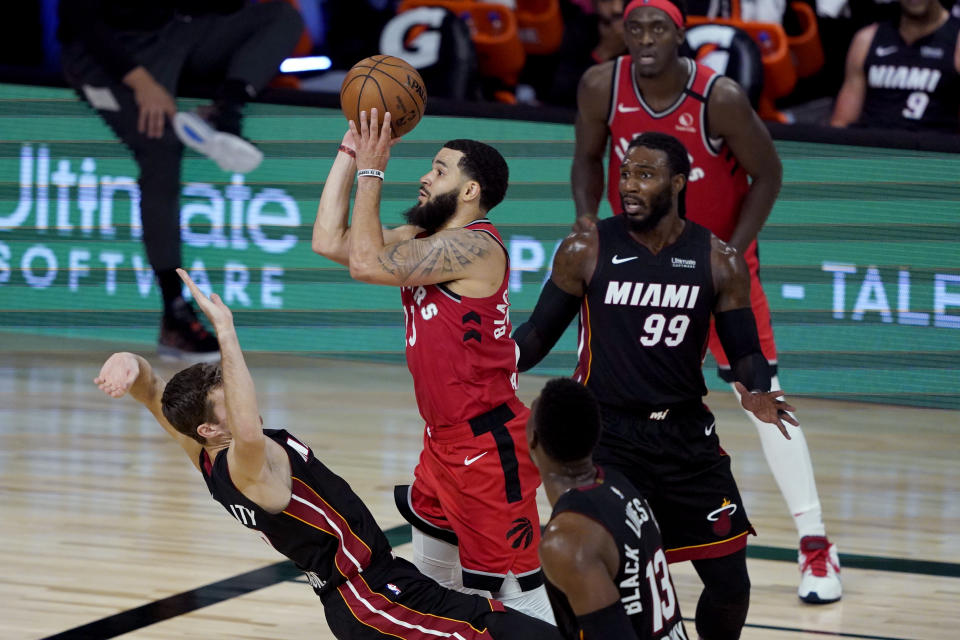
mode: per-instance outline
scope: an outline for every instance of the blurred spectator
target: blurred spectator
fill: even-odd
[[[265,87],[297,42],[303,26],[298,13],[285,2],[248,3],[243,0],[167,0],[159,3],[142,0],[60,0],[60,39],[63,44],[63,69],[68,82],[88,101],[133,153],[139,168],[140,205],[145,249],[164,302],[158,350],[163,356],[192,360],[211,360],[219,357],[217,340],[205,331],[190,305],[181,297],[182,283],[174,270],[182,265],[179,198],[183,141],[215,160],[224,171],[251,171],[263,157],[259,150],[240,136],[243,105]],[[216,88],[216,99],[204,118],[197,114],[177,113],[173,96],[184,76]]]
[[[396,14],[399,0],[328,0],[323,3],[324,15],[327,24],[325,37],[327,52],[331,59],[333,69],[348,69],[363,58],[381,53],[380,48],[380,35],[384,27]]]
[[[593,65],[611,60],[627,52],[623,34],[623,11],[626,0],[591,0],[591,11],[584,11],[583,3],[572,0],[561,0],[560,5],[564,23],[564,36],[560,49],[554,55],[542,57],[529,56],[522,80],[535,88],[538,101],[561,106],[575,107],[578,82],[585,71]]]
[[[883,22],[863,28],[855,35],[847,57],[845,80],[837,97],[831,124],[837,127],[854,126],[959,132],[960,126],[960,20],[953,18],[937,0],[900,0],[901,15],[898,22]]]
[[[711,17],[734,18],[746,21],[775,23],[779,24],[783,22],[788,6],[787,0],[740,0],[738,11],[731,0],[689,0],[688,5],[688,14]]]

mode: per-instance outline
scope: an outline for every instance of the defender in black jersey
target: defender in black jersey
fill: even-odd
[[[262,430],[252,379],[245,364],[230,312],[217,295],[207,298],[181,269],[177,271],[217,331],[223,365],[198,364],[181,371],[165,384],[142,357],[122,352],[108,358],[95,382],[108,394],[118,398],[127,392],[147,407],[168,433],[175,438],[201,472],[213,498],[244,526],[260,532],[271,545],[301,568],[323,604],[329,627],[337,638],[367,640],[394,638],[425,640],[439,638],[481,639],[512,638],[559,638],[556,627],[506,608],[497,601],[447,590],[418,571],[410,562],[394,557],[386,537],[364,504],[344,480],[318,461],[309,447],[284,430]]]
[[[848,51],[845,80],[838,95],[831,123],[834,127],[851,125],[960,133],[960,19],[951,16],[938,0],[922,0],[918,2],[901,0],[900,21],[874,24],[861,29],[855,36]]]
[[[550,380],[533,404],[526,431],[532,457],[539,470],[553,511],[540,545],[541,562],[547,579],[547,590],[563,638],[582,640],[601,640],[614,637],[620,640],[686,640],[687,636],[667,564],[657,523],[648,504],[622,475],[596,466],[591,458],[600,434],[600,411],[591,391],[567,377]]]
[[[746,536],[751,530],[726,454],[720,446],[713,417],[701,400],[706,391],[701,368],[712,313],[744,407],[762,421],[775,425],[789,438],[783,421],[797,425],[789,405],[778,399],[784,391],[768,392],[770,377],[760,346],[750,302],[748,266],[738,252],[704,228],[680,217],[678,208],[690,169],[688,152],[675,137],[647,131],[631,142],[621,169],[620,190],[624,215],[602,220],[593,229],[573,233],[565,239],[556,256],[552,273],[529,320],[513,334],[520,350],[518,370],[530,369],[551,349],[571,319],[580,311],[579,359],[574,378],[592,390],[599,401],[604,429],[593,459],[603,467],[621,472],[646,497],[661,527],[668,561],[692,560],[705,586],[697,606],[697,632],[709,640],[739,637],[750,600],[745,557]]]

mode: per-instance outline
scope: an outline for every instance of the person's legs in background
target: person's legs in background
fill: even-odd
[[[192,308],[182,297],[182,283],[174,270],[182,265],[179,205],[182,145],[167,122],[160,138],[151,138],[138,130],[139,109],[131,89],[113,79],[78,48],[65,49],[63,66],[68,81],[91,105],[133,153],[139,168],[140,209],[145,253],[154,272],[163,301],[163,313],[157,351],[161,356],[194,361],[209,361],[219,359],[218,343],[198,319]],[[150,69],[154,77],[172,93],[176,77],[175,60],[168,56],[164,69]]]
[[[280,63],[293,51],[303,31],[303,22],[298,12],[285,1],[253,3],[229,15],[209,15],[198,18],[187,30],[193,39],[185,65],[185,74],[189,77],[207,80],[214,79],[217,86],[212,109],[192,113],[178,113],[175,119],[176,131],[182,142],[215,161],[224,170],[244,173],[255,169],[262,159],[262,153],[242,137],[242,114],[244,106],[262,90],[278,72]]]

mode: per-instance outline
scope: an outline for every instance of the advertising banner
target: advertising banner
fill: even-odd
[[[960,356],[960,155],[914,151],[777,141],[784,166],[784,187],[760,239],[761,275],[773,312],[782,384],[794,394],[960,409],[957,368]],[[146,353],[155,346],[160,320],[160,297],[142,246],[138,170],[129,153],[94,112],[69,90],[0,84],[0,332],[122,341]],[[218,292],[233,309],[247,349],[402,362],[403,322],[398,290],[353,282],[345,268],[312,253],[310,242],[317,201],[346,124],[339,111],[258,103],[249,107],[245,132],[266,154],[262,166],[248,175],[222,173],[209,159],[185,152],[180,210],[185,266],[205,290]],[[505,202],[491,212],[507,243],[511,261],[511,319],[516,326],[533,308],[559,242],[568,232],[574,216],[569,181],[574,129],[567,125],[494,119],[429,116],[391,152],[381,212],[385,225],[400,224],[402,211],[415,203],[419,179],[444,141],[465,136],[494,144],[510,163],[511,183]],[[535,373],[569,376],[576,360],[575,325]],[[722,388],[709,356],[704,368],[710,388]]]

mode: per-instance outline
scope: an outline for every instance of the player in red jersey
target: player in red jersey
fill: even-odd
[[[509,269],[506,247],[485,214],[504,199],[509,172],[503,157],[490,146],[471,140],[448,141],[434,157],[431,170],[420,179],[419,202],[404,214],[410,224],[386,231],[380,224],[379,207],[383,177],[392,144],[387,112],[379,129],[377,111],[371,110],[369,121],[362,111],[359,126],[352,122],[325,184],[314,229],[313,250],[348,267],[352,278],[366,282],[400,287],[406,326],[406,354],[421,415],[425,421],[424,446],[412,486],[396,487],[397,506],[414,527],[414,564],[445,586],[478,593],[489,592],[507,605],[541,619],[554,621],[537,556],[540,530],[535,497],[540,477],[530,458],[524,433],[528,410],[517,398],[516,346],[512,339],[507,288]],[[349,198],[355,172],[358,177],[352,224],[348,226]]]
[[[751,273],[751,300],[764,354],[771,367],[771,389],[779,389],[776,351],[768,304],[759,280],[756,236],[769,215],[782,182],[782,166],[769,135],[738,83],[678,54],[684,38],[685,7],[669,0],[633,0],[624,10],[624,37],[630,54],[588,69],[579,85],[575,153],[571,177],[577,217],[574,230],[582,230],[594,224],[603,190],[603,157],[610,138],[608,197],[615,214],[622,212],[618,188],[620,166],[625,149],[634,136],[646,131],[659,131],[677,137],[689,151],[692,167],[686,198],[690,219],[710,229],[716,236],[735,247],[744,256]],[[791,439],[782,438],[750,417],[758,429],[765,456],[793,517],[799,533],[801,581],[797,594],[808,603],[832,602],[842,597],[837,551],[827,539],[807,443],[800,428],[790,427]],[[720,377],[731,383],[730,367],[714,329],[710,333],[709,346],[720,366]]]

